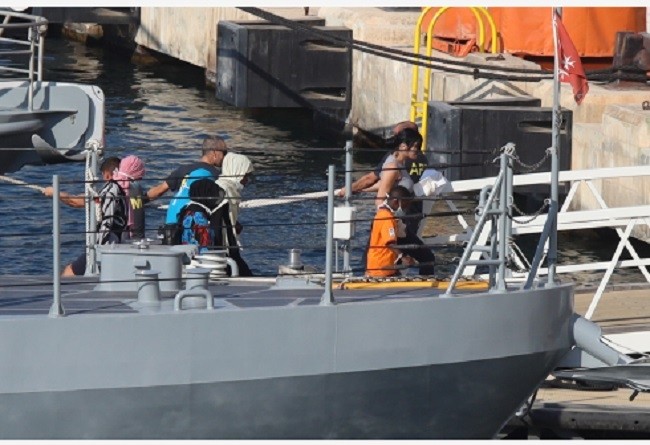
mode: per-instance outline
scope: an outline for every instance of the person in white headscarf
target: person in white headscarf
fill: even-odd
[[[228,152],[223,160],[221,175],[219,177],[216,182],[226,193],[229,204],[230,219],[235,230],[238,241],[242,227],[238,220],[239,212],[239,206],[241,202],[241,192],[250,179],[250,176],[254,170],[252,163],[247,156],[238,153]]]

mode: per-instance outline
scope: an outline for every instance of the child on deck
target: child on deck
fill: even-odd
[[[415,262],[410,257],[406,256],[396,247],[397,239],[401,232],[405,230],[404,225],[399,218],[410,203],[411,194],[404,186],[394,186],[387,195],[386,199],[378,209],[371,227],[369,243],[367,253],[366,275],[372,277],[386,277],[398,275],[397,263],[401,260],[403,265],[411,265]]]
[[[104,160],[100,168],[102,177],[106,182],[95,199],[99,213],[97,223],[96,243],[100,245],[121,243],[123,234],[127,226],[127,208],[126,195],[120,185],[113,179],[115,172],[119,170],[120,159],[116,157],[109,157]],[[84,275],[86,268],[86,254],[84,253],[63,269],[62,277]],[[65,192],[59,192],[61,202],[75,208],[81,208],[85,207],[86,196],[82,195],[71,195]],[[42,191],[45,196],[52,197],[54,193],[53,187],[47,187]]]

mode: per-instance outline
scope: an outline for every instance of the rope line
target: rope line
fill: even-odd
[[[0,175],[0,180],[11,183],[12,184],[22,186],[42,193],[44,189],[45,188],[34,184],[30,184],[24,181],[18,179],[3,175]]]

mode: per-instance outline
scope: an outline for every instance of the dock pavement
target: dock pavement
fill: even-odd
[[[537,393],[530,411],[521,418],[512,418],[499,437],[506,438],[563,438],[632,439],[650,438],[650,393],[639,393],[633,397],[634,393],[632,389],[605,384],[586,385],[557,379],[549,376]],[[650,331],[650,285],[612,285],[603,295],[591,319],[601,326],[604,336],[634,331]],[[594,295],[594,289],[577,289],[575,296],[575,309],[578,314],[585,315]]]

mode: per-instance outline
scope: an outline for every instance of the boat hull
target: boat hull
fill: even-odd
[[[564,355],[564,350],[542,354],[455,364],[336,374],[203,384],[2,395],[0,399],[0,431],[4,439],[215,439],[308,439],[312,438],[349,439],[375,438],[396,439],[441,438],[491,438],[499,431],[494,428],[511,415],[512,406],[521,403],[510,387],[517,384],[519,395],[545,377],[541,370]],[[522,374],[529,376],[525,382],[517,378]]]
[[[0,438],[75,438],[225,438],[489,438],[494,436],[571,347],[572,286],[549,289],[452,297],[352,299],[329,306],[318,305],[318,299],[286,298],[260,308],[249,302],[232,309],[216,298],[217,309],[168,312],[163,308],[89,315],[77,314],[55,319],[29,316],[0,317]]]

